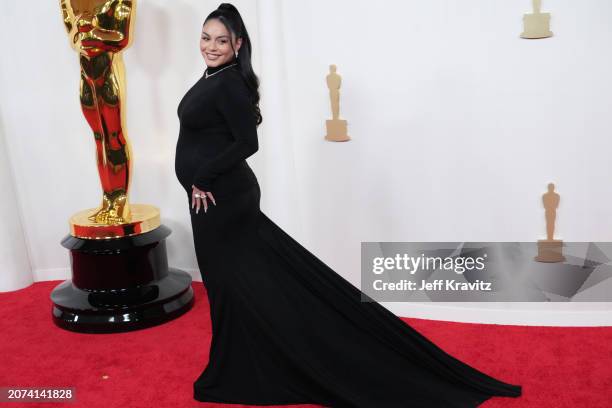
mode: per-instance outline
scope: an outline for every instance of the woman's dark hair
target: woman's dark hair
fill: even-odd
[[[205,18],[204,25],[208,21],[215,18],[225,25],[226,29],[237,38],[242,37],[242,44],[238,52],[238,65],[240,73],[245,81],[250,91],[254,109],[257,125],[262,124],[262,117],[259,106],[260,95],[258,90],[259,86],[259,80],[257,76],[254,72],[251,63],[251,44],[249,35],[240,14],[234,5],[229,3],[222,3],[212,12]],[[235,55],[235,50],[232,41],[229,42]]]

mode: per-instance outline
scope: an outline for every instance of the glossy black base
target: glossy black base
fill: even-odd
[[[71,250],[72,279],[64,281],[53,290],[50,296],[53,303],[52,315],[54,323],[58,326],[71,331],[91,333],[108,333],[129,331],[157,325],[177,317],[189,310],[194,302],[191,276],[185,272],[174,268],[168,268],[165,239],[171,232],[169,228],[163,225],[147,233],[118,239],[96,240],[81,239],[68,234],[64,239],[61,245]]]

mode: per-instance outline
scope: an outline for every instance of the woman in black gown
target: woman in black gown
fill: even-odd
[[[522,387],[499,381],[452,357],[377,302],[361,302],[361,292],[288,235],[260,210],[260,188],[256,177],[245,160],[258,150],[257,127],[260,122],[258,79],[252,71],[250,39],[238,11],[230,4],[223,3],[205,19],[200,45],[207,67],[205,73],[185,95],[179,104],[180,132],[176,149],[175,174],[187,193],[197,259],[209,300],[212,329],[209,363],[194,384],[195,400],[260,405],[311,403],[334,407],[388,408],[474,407],[493,396],[518,397]]]

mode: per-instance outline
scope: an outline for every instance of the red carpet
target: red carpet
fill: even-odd
[[[128,407],[237,407],[241,406],[197,402],[192,399],[192,383],[205,367],[211,332],[206,295],[201,283],[195,282],[196,302],[193,309],[179,318],[164,325],[128,333],[95,335],[69,332],[58,328],[52,323],[50,292],[60,281],[40,282],[22,290],[0,294],[2,317],[0,336],[0,386],[75,386],[77,402],[68,404],[44,403],[0,403],[1,406],[52,407],[58,406],[95,408]],[[443,322],[408,318],[404,320],[454,356],[501,380],[523,385],[522,398],[493,398],[480,406],[486,408],[506,407],[537,408],[612,408],[612,327],[576,328],[507,326]],[[317,407],[313,405],[292,405],[292,407]]]

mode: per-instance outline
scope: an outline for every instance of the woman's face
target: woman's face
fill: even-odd
[[[218,19],[214,18],[205,23],[203,27],[200,42],[200,49],[207,66],[212,67],[218,66],[230,61],[235,57],[234,50],[237,52],[241,45],[241,37],[236,40],[231,38],[230,33],[223,24]],[[230,43],[233,39],[234,51],[232,47]]]

